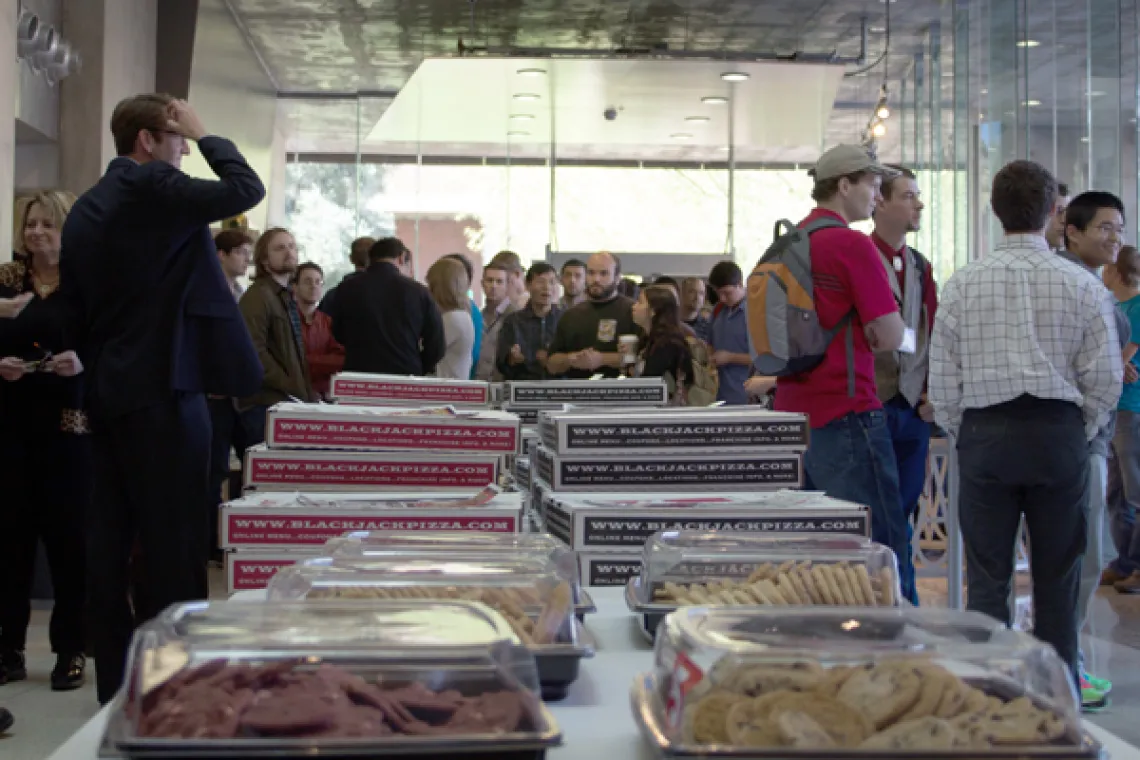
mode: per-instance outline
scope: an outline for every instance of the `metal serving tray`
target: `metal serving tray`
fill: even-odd
[[[888,758],[895,760],[926,760],[938,758],[949,760],[987,760],[1000,758],[1004,760],[1107,760],[1107,754],[1101,744],[1085,732],[1075,732],[1052,745],[1028,746],[1010,745],[985,749],[972,748],[957,750],[917,750],[895,751],[879,749],[800,749],[788,747],[760,748],[739,748],[717,745],[686,745],[673,741],[658,720],[663,711],[654,673],[637,675],[631,687],[630,698],[634,718],[644,738],[659,757],[670,759],[693,758],[743,760],[842,760],[846,758],[869,760]],[[1007,684],[967,677],[966,682],[990,694],[1007,699],[1016,697]]]
[[[561,744],[562,736],[553,716],[539,699],[524,700],[530,730],[506,734],[488,734],[464,736],[401,736],[327,739],[317,738],[269,738],[196,740],[131,737],[122,690],[115,700],[104,739],[104,748],[118,756],[142,760],[218,760],[236,758],[346,758],[377,757],[422,760],[448,760],[452,758],[480,757],[507,760],[542,760],[548,749]],[[397,662],[384,662],[331,655],[324,661],[371,680],[383,674],[386,684],[396,685],[419,682],[436,691],[455,689],[467,696],[497,690],[525,691],[502,673],[492,671],[473,663],[465,669],[450,661],[447,669],[428,669],[424,666],[407,666]]]

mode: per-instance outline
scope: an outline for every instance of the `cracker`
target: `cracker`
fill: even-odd
[[[831,575],[845,603],[850,606],[857,606],[858,602],[850,586],[846,573],[846,568],[841,566],[831,567]]]
[[[821,567],[815,566],[810,569],[810,575],[815,583],[815,587],[824,601],[823,604],[835,606],[840,602],[831,594],[830,586],[823,573]]]
[[[875,606],[873,598],[867,598],[865,596],[856,571],[853,567],[847,567],[843,569],[846,576],[856,604],[860,606]]]
[[[813,604],[820,605],[826,604],[816,586],[809,567],[800,567],[796,573],[800,579],[806,590]]]
[[[791,583],[787,574],[782,574],[779,578],[777,585],[778,590],[790,604],[797,605],[801,605],[808,603],[801,599],[797,593],[794,587]]]
[[[872,587],[871,582],[866,566],[862,564],[858,564],[852,568],[858,580],[858,584],[868,605],[873,606],[878,606],[878,601],[875,593]]]
[[[882,567],[879,572],[881,584],[882,606],[894,606],[898,603],[895,597],[896,590],[893,575],[887,567]]]

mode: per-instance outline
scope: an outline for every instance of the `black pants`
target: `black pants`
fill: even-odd
[[[201,548],[206,544],[207,519],[202,508],[208,494],[211,427],[205,398],[200,394],[183,394],[165,403],[110,420],[95,420],[95,487],[88,534],[89,594],[95,614],[93,619],[98,699],[103,705],[111,699],[122,682],[129,643],[136,625],[150,619],[172,603],[207,598],[208,592],[205,557]],[[139,588],[131,608],[131,556],[137,540],[143,570],[134,579]]]
[[[49,627],[49,639],[53,653],[68,655],[86,651],[85,614],[84,520],[91,494],[91,437],[64,433],[57,430],[27,429],[3,434],[10,439],[3,447],[0,482],[4,483],[6,492],[0,500],[0,629],[0,649],[24,651],[31,609],[30,600],[38,545],[42,540],[51,574],[54,602]]]
[[[242,416],[237,410],[232,399],[208,399],[212,430],[209,491],[207,503],[209,532],[207,550],[212,554],[219,551],[218,518],[218,509],[221,502],[221,487],[230,476],[230,449],[234,450],[239,459],[243,459],[248,443]]]
[[[1009,604],[1020,518],[1024,516],[1029,535],[1036,637],[1054,647],[1076,677],[1079,638],[1077,610],[1081,558],[1086,544],[1085,500],[1089,475],[1088,447],[1081,410],[1072,403],[1023,396],[1011,402],[965,413],[957,445],[960,483],[959,512],[965,548],[968,589],[968,609],[983,612],[1009,626],[1011,614]]]

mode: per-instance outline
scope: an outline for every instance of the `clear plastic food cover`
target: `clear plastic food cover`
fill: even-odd
[[[267,593],[269,600],[354,599],[358,600],[461,599],[481,602],[501,614],[521,641],[530,648],[553,646],[576,640],[572,585],[559,575],[559,571],[547,558],[490,559],[490,557],[442,557],[435,558],[362,557],[316,558],[278,571],[268,582]]]
[[[649,740],[667,754],[794,756],[920,756],[964,754],[970,756],[1085,756],[1094,745],[1081,735],[1075,690],[1056,651],[979,613],[919,608],[725,607],[686,607],[667,615],[657,633],[653,672],[637,678],[632,689],[634,715]]]
[[[455,751],[488,744],[506,749],[547,746],[559,740],[558,729],[538,698],[535,662],[500,615],[479,603],[456,601],[424,602],[388,601],[372,604],[333,601],[317,603],[277,603],[193,602],[172,607],[136,632],[129,657],[127,678],[108,725],[107,743],[126,756],[270,756],[330,753]]]
[[[326,542],[325,553],[332,557],[358,558],[363,557],[375,558],[416,555],[425,556],[441,555],[470,557],[489,556],[493,558],[505,556],[551,561],[562,576],[577,590],[579,585],[577,555],[563,542],[546,533],[523,534],[453,531],[441,531],[426,533],[413,533],[406,531],[354,531]]]
[[[640,612],[660,611],[687,605],[805,605],[891,607],[900,603],[897,561],[891,549],[863,537],[842,534],[748,533],[709,531],[661,531],[650,538],[643,547],[642,574],[630,582],[627,595],[631,608]]]

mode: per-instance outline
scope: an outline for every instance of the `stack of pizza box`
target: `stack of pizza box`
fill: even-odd
[[[219,523],[221,546],[228,550],[227,575],[232,589],[259,587],[275,568],[318,553],[326,540],[350,530],[458,530],[518,532],[523,528],[522,494],[498,488],[506,463],[517,454],[522,440],[517,416],[491,409],[489,384],[414,378],[340,375],[333,380],[333,392],[340,404],[282,403],[269,409],[265,444],[247,450],[243,471],[244,496],[223,505]],[[385,391],[404,406],[379,403]]]
[[[866,507],[803,491],[803,456],[810,432],[806,415],[774,412],[755,407],[584,410],[540,413],[539,427],[540,442],[530,462],[531,497],[542,529],[561,539],[579,553],[583,585],[622,585],[639,570],[643,543],[659,530],[686,529],[737,531],[834,532],[869,535],[869,515]]]

